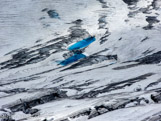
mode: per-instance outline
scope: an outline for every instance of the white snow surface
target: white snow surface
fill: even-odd
[[[158,0],[155,3],[156,9],[149,6],[156,0],[139,0],[135,5],[129,6],[122,0],[1,0],[0,3],[0,87],[0,115],[7,112],[17,121],[42,121],[46,119],[49,121],[63,121],[63,119],[68,119],[65,121],[145,121],[145,119],[153,116],[161,111],[161,102],[157,103],[151,99],[151,95],[160,92],[161,80],[161,63],[139,64],[135,60],[161,51],[161,23],[157,22],[153,24],[153,28],[145,30],[144,27],[148,26],[146,19],[149,15],[157,18],[161,22],[161,2]],[[51,41],[59,37],[69,37],[71,33],[71,27],[75,28],[79,26],[91,35],[96,35],[96,41],[89,45],[85,50],[86,55],[90,56],[100,51],[99,55],[105,56],[108,55],[117,55],[118,59],[107,60],[101,61],[93,60],[94,64],[87,60],[86,63],[75,68],[70,67],[76,63],[62,67],[55,62],[58,60],[63,60],[63,54],[68,52],[67,47],[73,43],[85,38],[87,36],[74,38],[71,43],[65,43],[65,38],[59,40]],[[38,99],[44,96],[49,95],[56,90],[62,91],[66,96],[36,105],[30,108],[39,110],[35,115],[25,114],[22,110],[16,111],[3,111],[22,103],[20,99],[27,102]],[[42,60],[37,62],[29,63],[16,67],[11,63],[16,64],[20,58],[13,60],[15,54],[24,49],[29,49],[25,52],[31,52],[32,58],[39,56],[39,50],[45,47],[50,47],[50,45],[56,44],[61,41],[64,48],[53,48],[48,52],[49,56]],[[106,112],[102,114],[89,118],[89,115],[80,114],[84,111],[94,110],[96,106],[104,105],[109,106],[116,106],[134,98],[149,100],[149,104],[142,100],[140,104],[134,102],[128,103],[125,107]],[[52,18],[47,14],[47,10],[55,10],[59,15],[60,19]],[[81,25],[76,25],[72,22],[79,19],[82,20]],[[99,19],[105,16],[105,23],[100,23]],[[101,38],[105,36],[106,40],[102,45]],[[31,58],[25,58],[24,62],[30,61]],[[143,9],[150,9],[146,12],[142,12]],[[17,89],[22,89],[25,91],[14,91]],[[130,13],[132,13],[132,17],[128,17]],[[105,27],[99,28],[102,24]],[[110,36],[106,36],[107,31]],[[154,120],[147,120],[148,121],[156,121]],[[154,61],[158,59],[157,57]],[[82,62],[83,60],[78,61]]]

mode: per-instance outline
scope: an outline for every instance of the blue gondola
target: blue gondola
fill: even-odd
[[[82,49],[86,47],[96,40],[96,38],[94,37],[90,37],[86,39],[84,39],[70,46],[68,49],[70,51]]]
[[[57,60],[58,64],[65,66],[69,64],[77,61],[81,59],[87,57],[83,54],[74,54],[74,55],[62,61],[58,61]]]

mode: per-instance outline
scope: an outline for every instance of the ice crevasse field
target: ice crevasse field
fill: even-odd
[[[161,109],[161,17],[161,0],[1,0],[0,3],[0,121],[160,121]]]

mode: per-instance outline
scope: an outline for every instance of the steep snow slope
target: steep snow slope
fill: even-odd
[[[43,1],[37,0],[2,0],[0,6],[0,27],[1,31],[0,38],[0,47],[1,51],[0,56],[0,120],[4,119],[20,121],[24,120],[33,121],[160,121],[161,108],[161,87],[161,39],[161,4],[160,0],[76,0],[47,0]],[[71,56],[76,52],[68,52],[67,48],[74,43],[94,35],[96,36],[96,40],[86,48],[81,50],[82,53],[86,53],[87,57],[66,66],[62,66],[55,63],[59,60],[63,60]]]

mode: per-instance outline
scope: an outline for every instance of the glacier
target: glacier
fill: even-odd
[[[0,121],[92,121],[161,121],[161,38],[161,0],[44,0],[1,0],[0,7],[0,99]],[[94,35],[95,36],[90,43],[86,43],[80,46],[79,43]]]

